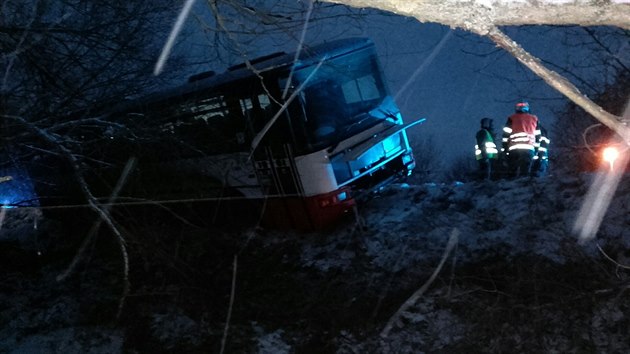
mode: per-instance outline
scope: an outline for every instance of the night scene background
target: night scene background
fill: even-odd
[[[126,1],[8,0],[1,5],[0,42],[2,48],[0,186],[0,353],[316,353],[629,352],[630,187],[626,149],[613,134],[489,40],[467,32],[375,10],[306,1]],[[186,141],[169,139],[150,120],[118,121],[106,118],[112,107],[184,84],[191,75],[211,71],[220,74],[232,66],[280,51],[292,53],[299,49],[354,36],[373,40],[385,81],[405,123],[423,118],[427,120],[406,130],[417,164],[410,176],[379,186],[327,227],[311,229],[275,227],[260,220],[271,203],[252,203],[233,189],[195,199],[190,195],[210,182],[187,174],[191,166],[174,163],[156,171],[130,157],[152,159],[191,150]],[[548,26],[515,26],[501,28],[512,38],[613,115],[626,116],[630,88],[630,37],[627,30],[612,27]],[[480,118],[492,117],[497,135],[518,101],[527,101],[550,133],[550,171],[545,177],[479,181],[473,149]],[[167,190],[172,200],[132,198],[125,188],[146,186]],[[601,148],[613,144],[623,153],[616,165],[601,160]],[[226,168],[220,161],[199,159]],[[191,167],[204,170],[202,162]]]

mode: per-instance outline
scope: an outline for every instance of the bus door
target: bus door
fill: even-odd
[[[261,187],[265,194],[271,196],[297,196],[302,192],[294,161],[294,151],[291,138],[292,134],[288,115],[285,113],[280,116],[266,133],[261,142],[256,148],[253,155],[254,164]],[[251,122],[254,133],[260,132],[269,120],[273,118],[280,107],[271,100],[267,94],[258,94],[251,97],[241,99],[241,104],[247,120]]]
[[[265,194],[272,196],[296,196],[300,194],[301,189],[297,175],[290,144],[283,144],[280,146],[260,146],[254,154],[254,162],[258,178],[262,188],[266,192]]]
[[[312,222],[306,205],[302,197],[302,189],[295,164],[291,145],[286,143],[278,146],[259,146],[254,155],[254,162],[259,183],[267,196],[263,218],[264,222],[269,226],[277,228],[288,228],[308,230],[312,228]]]

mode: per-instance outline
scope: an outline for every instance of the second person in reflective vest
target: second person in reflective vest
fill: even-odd
[[[549,167],[549,159],[548,161],[549,152],[548,150],[550,142],[546,129],[540,125],[540,130],[541,134],[538,143],[536,147],[535,155],[533,158],[533,163],[531,173],[533,177],[542,177],[546,175]]]
[[[498,156],[498,151],[494,141],[493,122],[491,118],[484,118],[480,120],[481,128],[476,134],[475,156],[479,166],[479,179],[490,179],[493,173],[495,162]]]

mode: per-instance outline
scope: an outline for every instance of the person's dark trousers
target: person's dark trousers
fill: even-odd
[[[492,165],[491,160],[486,158],[487,159],[482,159],[478,160],[478,167],[479,165],[478,174],[478,178],[479,180],[490,179],[491,174],[492,170]]]
[[[498,159],[495,162],[492,170],[493,178],[494,179],[498,179],[509,178],[510,176],[509,156],[504,155],[500,155]]]
[[[516,149],[509,152],[510,176],[514,178],[522,176],[529,176],[530,174],[531,167],[534,154],[534,150],[522,149]]]
[[[547,174],[547,170],[549,167],[549,160],[547,159],[536,159],[532,165],[532,177],[543,177]]]
[[[494,168],[495,170],[496,162],[495,164],[496,159],[482,159],[478,161],[479,168],[478,173],[478,179],[481,180],[489,180],[493,178]]]
[[[537,177],[542,177],[546,175],[547,174],[548,166],[548,160],[546,159],[539,159],[534,162],[532,166],[532,176]]]
[[[539,159],[534,159],[532,164],[531,167],[531,176],[534,177],[538,177],[539,175],[539,171],[541,167],[541,160]]]

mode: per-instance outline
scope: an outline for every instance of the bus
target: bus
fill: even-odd
[[[373,42],[366,38],[347,38],[304,48],[298,53],[275,53],[229,67],[224,73],[207,72],[192,76],[184,85],[122,104],[108,112],[108,119],[132,128],[134,139],[123,138],[113,133],[98,146],[121,165],[132,151],[138,162],[136,171],[121,195],[129,200],[150,199],[159,201],[213,198],[258,200],[263,205],[262,220],[265,225],[282,228],[319,229],[329,227],[352,210],[356,203],[375,189],[409,176],[416,165],[405,130],[424,120],[404,123],[400,111],[389,92],[381,70]]]

